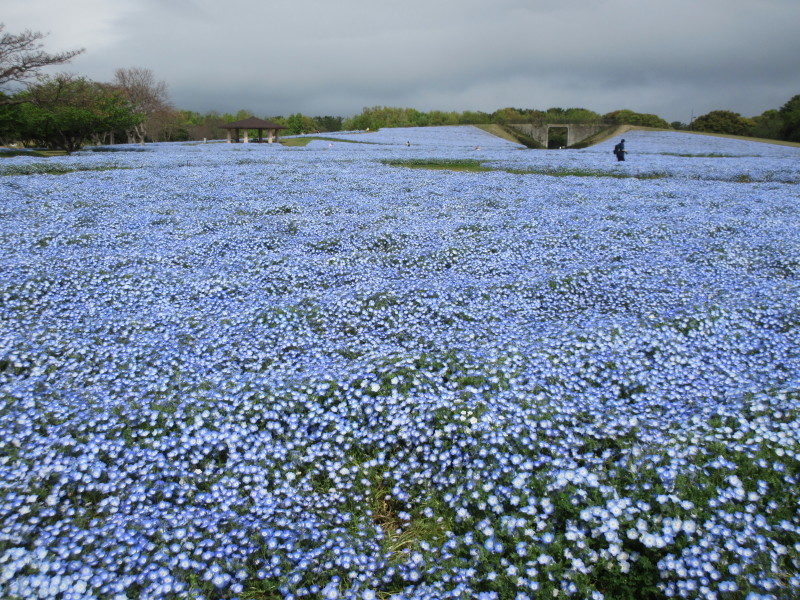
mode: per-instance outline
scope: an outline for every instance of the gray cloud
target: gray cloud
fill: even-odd
[[[68,68],[98,80],[110,80],[116,67],[147,67],[168,83],[175,106],[201,111],[235,111],[242,107],[264,116],[294,113],[350,115],[372,105],[408,106],[424,110],[493,110],[506,106],[537,108],[582,106],[601,112],[622,108],[658,114],[669,120],[683,120],[721,107],[750,117],[782,104],[800,91],[800,38],[795,31],[800,15],[800,4],[794,0],[676,0],[656,3],[633,0],[408,0],[402,4],[365,0],[227,0],[114,0],[4,0],[4,21],[9,32],[30,29],[51,32],[46,48],[54,50],[83,46],[88,50]]]

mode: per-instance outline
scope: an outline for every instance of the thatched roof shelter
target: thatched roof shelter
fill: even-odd
[[[254,117],[250,117],[245,119],[225,124],[221,126],[227,130],[227,140],[230,144],[232,141],[239,142],[240,130],[244,130],[244,143],[249,143],[249,130],[258,130],[257,142],[262,143],[263,131],[268,131],[268,143],[272,143],[274,137],[274,141],[278,141],[278,131],[287,128],[275,123]],[[235,134],[232,140],[232,130]]]

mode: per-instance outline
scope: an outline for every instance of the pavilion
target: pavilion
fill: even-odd
[[[267,139],[268,143],[273,143],[273,141],[278,141],[278,131],[287,128],[275,123],[254,117],[250,117],[245,119],[225,124],[221,126],[227,130],[227,140],[230,144],[232,141],[239,142],[240,130],[244,130],[244,143],[249,143],[249,130],[253,129],[258,131],[257,142],[260,143],[263,141],[263,131],[267,131]],[[235,132],[232,138],[232,131]]]

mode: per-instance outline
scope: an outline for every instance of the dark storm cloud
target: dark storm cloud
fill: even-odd
[[[32,29],[52,32],[47,48],[85,46],[88,50],[70,68],[98,80],[111,80],[115,67],[144,66],[168,83],[175,105],[199,111],[247,109],[264,116],[293,113],[350,115],[372,105],[408,106],[424,110],[493,110],[506,106],[538,108],[580,106],[603,112],[623,108],[655,113],[669,120],[682,120],[720,107],[751,116],[779,106],[800,90],[800,42],[795,30],[800,18],[800,3],[795,0],[681,0],[649,2],[638,0],[410,0],[402,3],[367,0],[270,0],[230,0],[224,3],[208,0],[77,0],[4,0],[4,20],[8,30]]]

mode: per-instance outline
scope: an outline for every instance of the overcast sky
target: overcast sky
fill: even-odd
[[[53,52],[84,47],[85,53],[59,69],[102,81],[111,81],[118,67],[146,67],[167,84],[175,107],[199,111],[237,112],[240,108],[264,117],[292,114],[350,116],[371,105],[406,107],[422,110],[491,111],[508,106],[525,108],[582,107],[602,113],[623,108],[684,122],[715,109],[731,110],[750,117],[780,106],[800,92],[800,0],[361,0],[0,0],[0,20],[12,34],[28,29],[48,33],[44,49]]]

